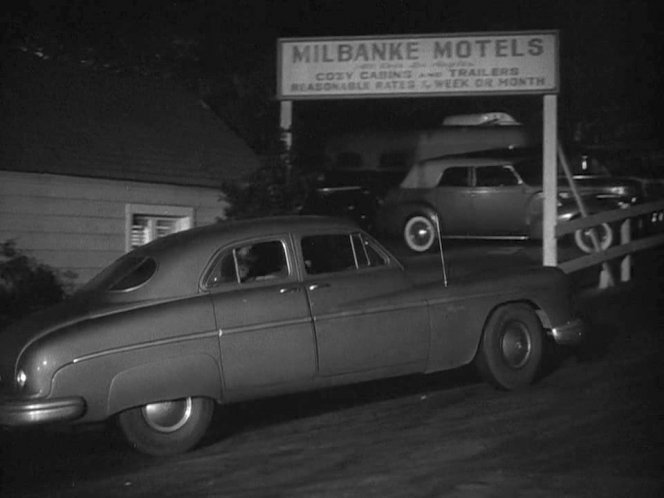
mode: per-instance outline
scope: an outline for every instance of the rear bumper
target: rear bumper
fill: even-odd
[[[82,416],[85,411],[85,403],[83,399],[78,397],[72,397],[68,398],[44,399],[0,398],[0,425],[9,426],[21,426],[52,422],[60,422],[73,420]]]
[[[549,331],[549,335],[552,336],[555,342],[560,345],[576,345],[582,342],[585,336],[586,332],[584,323],[579,319],[575,319],[561,326],[553,328]]]

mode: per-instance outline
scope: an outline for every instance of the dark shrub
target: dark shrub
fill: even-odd
[[[60,301],[66,296],[65,288],[55,270],[27,256],[17,249],[14,240],[9,240],[0,244],[0,331],[12,321]]]

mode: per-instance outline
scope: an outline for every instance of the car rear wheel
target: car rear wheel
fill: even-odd
[[[493,312],[484,329],[475,361],[476,366],[484,379],[498,388],[506,390],[514,390],[531,384],[538,372],[542,361],[543,349],[543,331],[539,319],[532,308],[524,304],[511,304],[500,307]]]
[[[195,446],[203,436],[209,426],[214,409],[214,403],[211,399],[199,397],[194,398],[190,397],[175,400],[152,403],[130,409],[119,414],[118,420],[121,429],[129,444],[137,450],[150,455],[161,456],[177,454],[187,451]]]
[[[403,235],[404,240],[409,249],[419,253],[426,252],[432,248],[436,240],[436,230],[434,224],[430,218],[424,215],[415,215],[408,219],[404,226]]]
[[[610,225],[606,223],[602,223],[601,225],[594,227],[599,245],[600,250],[606,250],[613,244],[614,236],[613,230]],[[579,249],[588,254],[595,252],[591,236],[591,228],[586,228],[575,231],[574,238],[575,243]]]

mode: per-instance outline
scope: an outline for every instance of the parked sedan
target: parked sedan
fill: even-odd
[[[385,248],[350,221],[322,217],[295,216],[233,222],[225,222],[168,236],[135,250],[117,260],[69,300],[15,324],[0,334],[0,425],[21,426],[50,422],[85,423],[115,418],[130,444],[144,453],[159,455],[178,453],[194,447],[207,430],[215,405],[400,375],[435,372],[474,363],[487,380],[502,389],[516,389],[532,383],[541,364],[545,340],[571,346],[582,340],[583,324],[572,314],[567,277],[556,268],[533,267],[515,272],[501,271],[447,284],[441,281],[415,285],[400,263]]]
[[[347,218],[356,222],[365,230],[372,231],[378,206],[378,199],[369,188],[355,185],[347,186],[328,186],[316,188],[309,192],[299,210],[299,214],[308,215],[321,215]]]
[[[500,156],[463,155],[446,157],[424,161],[414,165],[398,187],[388,192],[376,221],[378,233],[394,236],[402,236],[408,247],[417,253],[429,250],[435,243],[436,223],[440,223],[441,236],[452,238],[541,239],[543,206],[542,169],[541,160],[528,157],[505,158]],[[621,179],[580,177],[576,183],[590,213],[626,207],[639,201],[639,186]],[[559,178],[558,210],[558,223],[578,218],[581,214],[565,178]],[[614,231],[607,223],[597,228],[601,248],[606,249],[613,243]],[[579,230],[574,235],[575,242],[585,253],[594,251],[586,230]]]

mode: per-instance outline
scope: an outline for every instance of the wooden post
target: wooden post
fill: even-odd
[[[555,233],[555,227],[557,219],[557,164],[556,160],[557,154],[557,95],[544,95],[543,102],[543,191],[544,195],[542,228],[543,232],[543,266],[557,266],[557,243]]]
[[[632,255],[626,255],[621,262],[621,282],[627,282],[631,280],[631,275]],[[627,217],[621,225],[621,244],[626,244],[630,243],[631,239],[631,219]]]
[[[284,148],[283,153],[284,154],[283,161],[286,169],[285,173],[286,177],[286,184],[290,183],[292,166],[291,159],[292,135],[292,101],[280,101],[280,133]]]

